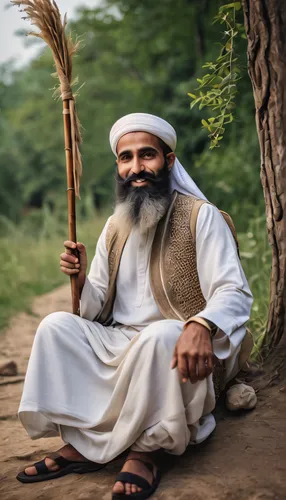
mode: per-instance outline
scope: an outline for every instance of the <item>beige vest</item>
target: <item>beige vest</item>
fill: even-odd
[[[150,265],[150,282],[154,298],[163,316],[168,319],[178,319],[185,321],[202,310],[206,303],[201,290],[197,270],[196,261],[195,228],[193,211],[195,205],[196,215],[199,208],[196,197],[186,196],[175,192],[169,209],[165,216],[159,222],[156,230],[152,247]],[[109,324],[112,318],[112,312],[116,291],[116,280],[122,253],[129,234],[118,230],[111,218],[107,231],[106,243],[108,252],[109,270],[109,286],[104,305],[97,320],[103,324]]]

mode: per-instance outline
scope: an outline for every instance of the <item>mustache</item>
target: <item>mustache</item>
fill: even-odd
[[[139,180],[147,180],[153,183],[159,183],[162,179],[161,175],[156,175],[150,172],[143,171],[138,174],[132,174],[124,180],[117,171],[116,176],[116,180],[120,185],[124,186],[128,186],[131,182]]]

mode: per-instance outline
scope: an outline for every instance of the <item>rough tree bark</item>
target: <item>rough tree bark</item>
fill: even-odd
[[[256,112],[256,123],[261,152],[261,176],[266,206],[267,229],[272,250],[272,268],[270,284],[270,303],[268,321],[264,347],[266,351],[285,343],[286,333],[286,260],[286,0],[243,0],[244,19],[248,45],[247,51],[248,57],[248,70],[252,82]]]

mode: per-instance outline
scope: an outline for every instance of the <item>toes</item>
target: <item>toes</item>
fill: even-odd
[[[48,457],[45,459],[45,463],[47,467],[50,471],[57,471],[60,467],[56,464],[54,460],[53,460]]]
[[[26,468],[24,472],[25,472],[26,475],[36,475],[37,473],[37,471],[35,467],[33,466]]]
[[[143,489],[133,484],[127,483],[125,485],[125,493],[128,495],[141,492],[142,490]]]
[[[45,460],[45,463],[48,468],[51,472],[56,471],[60,468],[53,460],[47,457]],[[30,466],[25,469],[25,474],[29,476],[37,475],[38,474],[37,470],[35,466]]]
[[[133,486],[129,483],[126,483],[125,486],[125,493],[126,495],[130,495],[132,491],[131,490],[131,486]]]
[[[132,484],[131,487],[131,492],[133,493],[137,493],[138,489],[136,485]]]
[[[117,481],[115,484],[113,489],[114,493],[116,493],[123,494],[125,491],[124,484],[121,482]]]
[[[142,490],[142,488],[138,488],[136,485],[128,483],[123,484],[122,482],[118,481],[114,484],[113,491],[115,493],[121,494],[126,493],[124,494],[129,495],[133,493],[141,492]]]

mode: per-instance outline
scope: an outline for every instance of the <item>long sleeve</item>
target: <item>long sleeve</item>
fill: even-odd
[[[108,261],[108,253],[106,247],[106,233],[109,222],[109,218],[98,240],[95,255],[91,263],[89,274],[86,278],[82,291],[80,303],[80,316],[91,321],[97,316],[101,309],[103,304],[108,287],[109,282]]]
[[[197,315],[212,322],[219,328],[214,340],[214,352],[221,359],[226,359],[236,351],[244,337],[245,333],[244,325],[249,319],[252,302],[252,296],[237,253],[235,242],[230,230],[218,209],[209,204],[204,204],[201,208],[198,215],[196,231],[197,268],[202,291],[206,301],[206,308]]]

